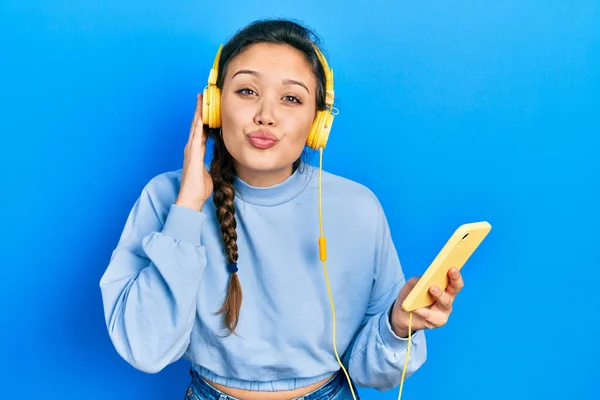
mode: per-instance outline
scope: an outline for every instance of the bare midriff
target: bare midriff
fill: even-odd
[[[292,390],[276,391],[273,392],[248,390],[242,389],[232,388],[215,383],[203,377],[203,379],[215,388],[224,393],[232,397],[242,400],[289,400],[297,398],[307,394],[317,389],[326,383],[331,377],[330,375],[322,380],[308,386]]]

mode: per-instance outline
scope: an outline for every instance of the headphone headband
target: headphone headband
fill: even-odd
[[[328,62],[323,54],[316,44],[313,43],[313,47],[323,67],[325,73],[326,81],[326,97],[325,102],[327,106],[331,109],[333,105],[334,100],[333,79],[333,70],[329,68]]]
[[[217,83],[218,71],[218,65],[223,45],[220,45],[216,56],[214,61],[213,66],[210,72],[208,81],[209,85],[216,85]]]

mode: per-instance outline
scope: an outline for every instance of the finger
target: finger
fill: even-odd
[[[438,311],[425,308],[420,308],[413,311],[413,313],[420,317],[423,321],[424,327],[429,329],[442,326],[446,324],[448,320],[448,314],[442,311]]]
[[[202,113],[203,107],[203,94],[201,93],[199,93],[197,97],[196,112],[197,117],[200,124],[201,125],[203,125],[203,117]]]
[[[201,94],[197,94],[196,103],[196,105],[194,111],[192,123],[192,127],[194,127],[197,121],[199,115],[198,111],[198,107],[200,99]]]
[[[186,142],[185,150],[187,151],[189,147],[190,147],[197,128],[197,124],[200,118],[199,110],[199,106],[201,103],[202,96],[201,94],[197,94],[197,100],[196,107],[194,113],[193,119],[191,123],[190,130],[187,143]]]
[[[412,289],[416,285],[420,278],[420,276],[414,276],[416,277],[412,277],[406,282],[405,286]]]
[[[202,94],[197,94],[197,99],[196,106],[194,111],[194,115],[192,123],[192,133],[193,133],[198,125],[202,120],[201,116],[202,104]]]
[[[413,313],[418,316],[425,320],[427,320],[430,316],[430,310],[426,308],[420,308],[412,311],[412,313]]]
[[[400,301],[404,301],[404,300],[408,295],[412,289],[413,289],[420,278],[420,277],[416,276],[418,277],[413,277],[408,280],[401,289],[399,295],[398,293],[398,298]]]
[[[452,298],[453,298],[461,291],[464,286],[464,283],[461,272],[455,267],[450,269],[449,274],[449,285],[447,291]]]
[[[441,289],[435,285],[430,286],[430,292],[435,299],[434,306],[439,309],[445,311],[451,310],[452,306],[452,301],[453,299],[447,291]]]
[[[198,95],[198,100],[196,109],[192,140],[195,146],[199,146],[203,147],[206,142],[207,136],[205,127],[203,123],[201,115],[202,103],[202,95]]]

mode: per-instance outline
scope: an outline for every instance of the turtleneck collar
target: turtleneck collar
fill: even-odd
[[[247,203],[262,206],[275,206],[286,202],[292,199],[298,195],[305,189],[309,182],[313,172],[313,168],[306,163],[302,162],[293,174],[280,183],[269,187],[259,187],[250,185],[236,176],[233,183],[236,193],[236,197]]]

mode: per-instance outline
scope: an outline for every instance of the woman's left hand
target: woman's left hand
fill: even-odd
[[[411,331],[441,327],[447,323],[456,296],[464,286],[463,278],[458,269],[454,267],[448,271],[449,280],[449,284],[446,290],[442,290],[434,285],[428,288],[435,301],[431,306],[417,309],[413,311]],[[413,277],[407,281],[401,290],[394,304],[391,317],[391,325],[395,334],[400,337],[408,337],[409,312],[404,311],[401,305],[404,300],[418,281],[419,277]]]

